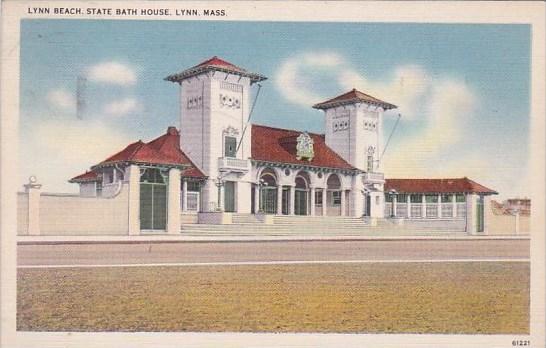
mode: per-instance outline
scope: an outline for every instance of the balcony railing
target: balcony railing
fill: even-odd
[[[384,174],[382,173],[366,172],[368,173],[364,173],[364,180],[368,182],[383,182],[384,180]]]
[[[234,158],[228,157],[220,157],[218,160],[218,167],[219,171],[224,172],[230,172],[245,173],[250,170],[250,161],[248,160]]]

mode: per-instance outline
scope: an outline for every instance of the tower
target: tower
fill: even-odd
[[[380,157],[383,150],[382,138],[383,130],[383,111],[396,108],[396,106],[361,92],[354,89],[346,93],[321,103],[316,104],[312,107],[325,111],[325,143],[353,166],[366,172],[355,177],[352,184],[353,201],[357,210],[362,211],[363,215],[374,218],[380,218],[384,216],[384,179],[381,166]]]
[[[388,103],[354,89],[346,93],[321,103],[315,104],[312,108],[324,110],[325,114],[325,143],[353,166],[369,173],[381,172],[380,156],[383,150],[382,138],[383,126],[383,111],[396,108],[393,104]]]
[[[247,124],[250,110],[250,89],[252,84],[267,79],[262,75],[249,72],[215,56],[195,66],[178,73],[168,76],[165,80],[178,83],[180,87],[180,118],[181,148],[209,178],[202,190],[202,209],[247,212],[246,202],[250,201],[250,180],[251,132],[250,125]]]

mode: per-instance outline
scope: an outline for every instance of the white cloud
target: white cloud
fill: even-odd
[[[115,101],[109,103],[104,106],[103,111],[107,114],[115,116],[123,116],[132,112],[136,112],[136,111],[140,110],[140,103],[136,99],[131,97],[128,97],[123,99]]]
[[[380,80],[372,80],[356,69],[340,54],[329,52],[308,52],[288,58],[281,64],[275,78],[277,87],[286,99],[298,105],[308,108],[314,103],[333,97],[320,95],[318,88],[312,81],[311,75],[333,76],[333,81],[340,89],[340,93],[355,88],[383,100],[396,104],[402,116],[402,122],[395,135],[395,139],[387,151],[383,160],[383,171],[390,177],[432,177],[469,176],[483,172],[491,164],[486,154],[458,152],[457,149],[466,150],[465,141],[465,128],[474,114],[474,110],[478,101],[471,87],[465,83],[450,77],[434,75],[420,65],[406,65],[394,67],[391,73]],[[411,135],[402,133],[404,125],[411,125],[414,131]],[[384,137],[391,130],[384,129]],[[481,173],[481,179],[486,177]]]
[[[60,88],[61,89],[55,89],[50,91],[47,95],[47,100],[50,105],[57,110],[69,112],[74,112],[76,108],[76,100],[73,94],[64,89]]]
[[[338,66],[343,63],[343,58],[337,54],[331,53],[310,53],[296,56],[289,58],[280,67],[276,75],[275,82],[277,87],[283,96],[288,100],[294,103],[305,107],[309,107],[315,103],[320,102],[324,97],[313,91],[313,86],[308,81],[304,73],[302,73],[303,68],[324,69],[334,69]]]
[[[44,185],[44,192],[72,192],[77,191],[77,185],[68,183],[67,180],[88,170],[90,166],[98,163],[136,140],[119,130],[108,126],[100,122],[94,122],[79,120],[66,120],[62,122],[47,120],[34,125],[26,131],[20,142],[21,157],[20,164],[20,177],[24,181],[31,175],[36,175],[40,183]]]
[[[91,81],[124,86],[130,86],[135,84],[137,80],[137,75],[133,67],[113,61],[107,62],[100,63],[89,68],[87,72],[87,78]]]

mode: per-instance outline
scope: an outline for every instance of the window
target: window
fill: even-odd
[[[410,202],[413,203],[422,203],[422,195],[418,194],[411,194],[410,197]]]
[[[441,202],[444,203],[452,203],[453,201],[453,196],[450,194],[443,194],[441,197]]]
[[[102,183],[101,181],[97,181],[96,184],[96,195],[97,197],[101,197],[102,195]]]
[[[397,202],[400,203],[406,203],[407,201],[407,195],[405,194],[398,194],[397,197]]]
[[[318,206],[322,206],[323,202],[322,197],[323,199],[323,195],[322,190],[319,190],[315,191],[315,205]]]
[[[104,170],[103,175],[103,180],[104,184],[109,184],[114,182],[114,169],[112,168],[108,168]]]
[[[367,158],[367,171],[369,172],[373,172],[373,155],[368,155]]]
[[[224,143],[225,149],[225,157],[236,157],[236,149],[237,141],[235,137],[227,136],[226,135],[224,139],[225,145]]]
[[[341,191],[333,191],[332,194],[332,201],[334,206],[338,206],[341,205]]]
[[[425,202],[428,203],[438,203],[438,195],[428,194],[426,195],[425,196]]]
[[[461,203],[466,202],[465,195],[463,194],[457,194],[456,197],[456,201],[457,203]]]
[[[393,202],[393,197],[394,195],[387,193],[385,193],[385,201],[389,203],[392,202]]]
[[[187,188],[188,192],[199,192],[200,190],[200,184],[199,182],[189,181],[187,183]]]

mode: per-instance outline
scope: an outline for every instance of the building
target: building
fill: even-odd
[[[412,220],[457,224],[469,233],[485,232],[487,227],[483,214],[489,203],[489,196],[497,193],[467,178],[451,179],[385,179],[379,157],[382,152],[383,112],[397,106],[354,89],[312,107],[324,111],[324,135],[248,123],[251,105],[250,90],[255,83],[266,80],[265,76],[245,70],[217,57],[213,57],[193,67],[164,78],[180,86],[180,130],[170,126],[164,134],[149,142],[136,142],[92,167],[90,171],[69,180],[80,185],[80,197],[114,197],[124,190],[128,191],[129,234],[137,234],[141,231],[166,231],[177,234],[180,230],[180,221],[187,215],[196,217],[196,223],[231,223],[231,214],[337,216],[363,217],[364,222],[373,223],[379,219]]]

